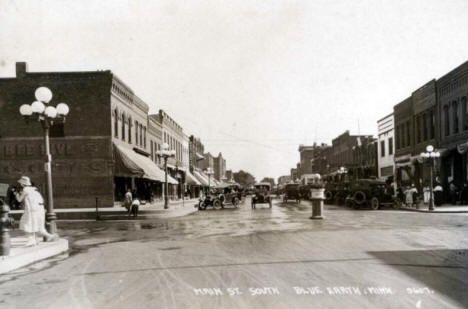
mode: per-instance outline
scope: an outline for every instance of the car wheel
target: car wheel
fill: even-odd
[[[376,197],[372,197],[371,202],[370,200],[370,205],[372,210],[378,210],[380,205],[379,199]]]
[[[206,208],[206,207],[203,202],[199,202],[198,209],[201,210],[205,210]]]
[[[215,200],[213,203],[213,207],[216,209],[220,209],[222,207],[220,202],[219,200]]]
[[[233,199],[232,203],[236,208],[238,206],[239,202],[238,198],[236,197],[234,198]]]
[[[366,194],[362,191],[356,191],[353,196],[353,201],[354,199],[355,203],[360,205],[365,203],[366,201]]]

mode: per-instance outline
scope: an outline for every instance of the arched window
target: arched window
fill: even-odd
[[[132,119],[130,115],[128,118],[128,143],[132,144],[132,129],[131,131],[132,125]]]
[[[114,136],[118,138],[118,111],[116,108],[114,111]]]
[[[121,131],[122,135],[121,137],[124,142],[125,140],[125,127],[126,117],[124,112],[122,112],[122,124],[121,129],[122,129]]]
[[[459,126],[458,107],[458,103],[457,101],[453,101],[452,103],[453,121],[453,133],[455,134],[459,132]]]
[[[139,141],[138,136],[139,126],[138,121],[135,121],[135,142],[137,146],[139,145]]]
[[[139,140],[140,146],[143,146],[143,128],[142,124],[139,125],[140,135],[140,142]]]

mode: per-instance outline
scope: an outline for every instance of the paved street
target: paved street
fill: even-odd
[[[388,210],[372,211],[355,211],[335,206],[325,206],[325,220],[315,221],[308,219],[311,209],[308,202],[283,204],[277,200],[271,210],[265,204],[251,211],[249,199],[239,209],[207,210],[176,218],[100,222],[78,221],[60,222],[61,234],[69,238],[72,249],[69,256],[62,256],[35,264],[0,277],[0,308],[275,308],[466,308],[468,304],[468,214],[431,214]]]

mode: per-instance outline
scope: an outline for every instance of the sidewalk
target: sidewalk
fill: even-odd
[[[457,205],[445,204],[441,206],[435,207],[433,212],[428,209],[428,205],[424,204],[420,204],[418,208],[412,207],[407,207],[403,206],[399,209],[403,210],[420,212],[433,213],[468,213],[468,205]]]
[[[98,208],[98,212],[96,212],[96,208],[60,208],[54,209],[57,216],[58,220],[95,220],[98,214],[100,220],[123,220],[128,218],[128,213],[126,208],[121,206],[119,202],[112,207]],[[169,208],[164,210],[164,201],[158,201],[148,204],[140,205],[138,215],[138,219],[150,218],[156,215],[162,215],[163,217],[172,216],[181,216],[189,214],[198,210],[194,206],[198,203],[198,199],[191,199],[187,200],[183,200],[169,201]],[[11,210],[10,215],[16,219],[14,220],[19,220],[24,210]]]
[[[0,275],[22,267],[57,255],[68,251],[69,247],[68,240],[61,238],[59,240],[52,242],[41,242],[35,246],[24,247],[27,241],[27,238],[23,236],[19,236],[13,237],[12,235],[11,242],[10,256],[0,256]]]

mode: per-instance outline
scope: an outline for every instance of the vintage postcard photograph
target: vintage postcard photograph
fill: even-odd
[[[462,309],[468,307],[468,0],[399,0],[243,0],[0,0],[0,308],[9,309],[379,309]]]

